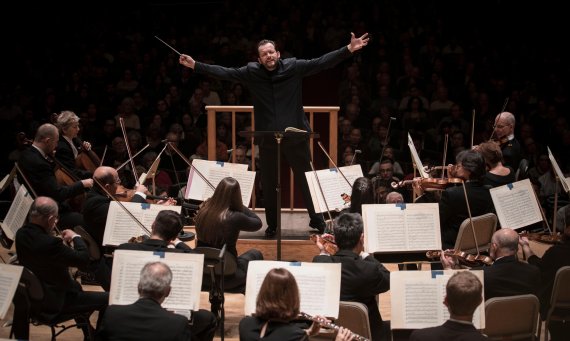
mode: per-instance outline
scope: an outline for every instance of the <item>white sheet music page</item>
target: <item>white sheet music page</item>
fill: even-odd
[[[420,159],[412,139],[409,133],[408,134],[408,146],[410,150],[414,164],[415,164],[422,178],[427,178],[429,177],[425,170],[423,165]]]
[[[441,250],[441,240],[439,214],[439,207],[437,203],[421,203],[417,204],[401,203],[396,204],[366,204],[362,205],[362,214],[364,226],[364,247],[365,251],[370,253],[379,252],[396,252],[434,250]]]
[[[20,186],[13,200],[5,218],[0,224],[3,230],[6,235],[10,240],[14,240],[17,231],[24,223],[26,219],[27,215],[34,200],[25,187],[26,186]]]
[[[242,202],[247,206],[251,199],[256,172],[248,171],[248,165],[233,163],[196,159],[192,161],[192,165],[187,182],[185,198],[190,199],[204,201],[212,196],[215,188],[222,179],[226,177],[233,177],[239,182],[242,195]],[[210,186],[202,177],[204,177],[214,186],[214,190]]]
[[[115,201],[111,201],[107,216],[106,225],[103,238],[103,245],[117,246],[128,241],[133,237],[137,237],[143,235],[148,235],[149,233],[139,226],[137,220],[150,231],[153,223],[158,213],[163,210],[170,210],[181,213],[181,206],[173,206],[143,203],[123,202],[119,203]]]
[[[19,265],[5,264],[0,264],[0,320],[5,318],[11,304],[19,282],[23,269],[23,267]]]
[[[330,211],[341,210],[347,207],[348,203],[343,198],[342,194],[351,195],[352,191],[351,187],[356,179],[363,176],[361,165],[353,165],[351,166],[339,167],[339,169],[334,168],[305,172],[314,208],[317,213],[327,212],[327,204]]]
[[[390,277],[391,299],[391,329],[416,329],[439,326],[449,319],[449,313],[446,306],[443,303],[446,292],[445,288],[448,280],[455,272],[462,271],[470,271],[478,277],[483,284],[483,270],[434,270],[432,271],[403,271],[391,272]],[[475,311],[473,318],[473,323],[477,329],[483,329],[485,325],[484,306],[483,300]],[[482,296],[484,298],[484,288]]]
[[[570,188],[570,178],[566,178],[563,173],[556,160],[549,147],[547,147],[548,151],[548,155],[551,162],[556,175],[560,181],[565,192],[569,194]]]
[[[267,273],[274,268],[284,268],[290,271],[295,278],[300,292],[300,311],[312,315],[320,315],[333,318],[338,318],[340,294],[341,263],[284,262],[286,261],[272,261],[262,260],[260,261],[250,261],[247,275],[244,314],[249,315],[255,313],[255,309],[257,296],[262,283]]]
[[[200,304],[200,293],[201,289],[204,259],[204,254],[169,252],[161,252],[130,250],[114,250],[111,284],[109,296],[109,304],[115,304],[124,305],[133,303],[139,298],[138,289],[138,284],[140,277],[140,272],[146,263],[158,261],[165,263],[169,266],[173,274],[171,293],[161,305],[168,310],[181,311],[199,310]]]
[[[525,179],[514,183],[508,184],[490,189],[490,193],[494,204],[498,219],[502,228],[516,229],[530,225],[543,220],[539,205],[531,183],[529,179]]]

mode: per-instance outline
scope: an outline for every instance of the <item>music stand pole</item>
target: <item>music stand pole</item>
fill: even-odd
[[[275,132],[275,137],[277,144],[277,174],[276,193],[277,197],[276,200],[277,218],[276,222],[277,246],[277,260],[280,261],[281,259],[281,167],[281,141],[283,137],[283,132]]]

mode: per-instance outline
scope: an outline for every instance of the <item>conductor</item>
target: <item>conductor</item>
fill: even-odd
[[[197,62],[190,55],[180,54],[179,63],[193,69],[197,73],[220,79],[240,82],[247,85],[253,95],[256,129],[260,131],[283,131],[288,127],[293,127],[307,131],[311,130],[302,103],[302,78],[335,66],[368,44],[368,32],[357,38],[351,32],[351,40],[348,45],[317,58],[308,60],[292,58],[280,59],[280,54],[274,41],[262,40],[257,44],[258,54],[258,61],[248,63],[245,67],[231,68]],[[311,170],[308,138],[295,140],[285,138],[281,144],[281,153],[294,172],[294,182],[301,187],[304,201],[310,216],[310,227],[324,232],[326,224],[315,212],[304,172]],[[270,195],[277,184],[277,143],[273,137],[259,140],[261,183],[265,192],[264,201],[267,222],[266,237],[271,238],[276,234],[277,218],[277,199],[275,195]]]

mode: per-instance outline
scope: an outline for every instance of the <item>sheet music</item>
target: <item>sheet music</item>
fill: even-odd
[[[23,267],[18,265],[6,264],[0,264],[0,319],[4,319],[8,311],[11,304],[19,282],[22,273]]]
[[[148,235],[148,232],[141,228],[137,222],[121,207],[119,203],[115,201],[111,201],[109,208],[103,239],[103,245],[109,245],[116,246],[128,242],[130,238],[142,235]],[[181,213],[181,206],[172,206],[144,203],[122,202],[120,203],[150,231],[153,223],[158,213],[163,210],[170,210]]]
[[[408,144],[412,157],[414,163],[419,172],[421,177],[423,178],[427,178],[429,177],[425,170],[423,165],[420,159],[412,139],[409,133],[408,134]]]
[[[110,293],[109,294],[109,304],[117,304],[124,305],[133,303],[139,298],[138,289],[141,268],[148,262],[160,261],[166,263],[170,268],[173,274],[171,293],[162,304],[165,309],[185,311],[194,310],[199,310],[204,260],[204,254],[168,252],[161,252],[130,250],[115,250],[113,257],[113,262]]]
[[[569,194],[570,188],[570,178],[566,178],[564,175],[557,162],[549,147],[547,147],[548,151],[548,155],[551,162],[556,175],[560,181],[565,192]]]
[[[362,214],[364,226],[365,243],[364,247],[365,251],[370,253],[381,252],[420,251],[429,250],[441,250],[441,244],[440,226],[439,215],[439,207],[437,203],[408,204],[403,203],[401,204],[366,204],[362,205]]]
[[[337,319],[339,310],[340,292],[341,263],[333,263],[290,262],[278,261],[270,261],[262,260],[260,261],[252,261],[249,263],[247,276],[244,314],[249,315],[255,313],[257,294],[266,275],[272,268],[285,268],[291,272],[295,278],[300,292],[300,310],[310,315],[321,315]]]
[[[490,193],[494,204],[498,219],[502,228],[508,228],[515,229],[527,226],[543,220],[537,199],[531,183],[529,179],[525,179],[517,182],[490,189]]]
[[[249,165],[233,163],[196,159],[192,161],[192,165],[187,182],[185,198],[190,199],[203,201],[211,197],[214,191],[202,177],[197,173],[200,172],[215,188],[222,179],[230,176],[234,178],[239,182],[242,195],[243,204],[247,206],[250,202],[254,184],[256,172],[247,170]]]
[[[361,165],[353,165],[351,166],[339,167],[340,173],[336,168],[325,169],[316,171],[318,178],[318,182],[314,171],[307,171],[305,174],[309,187],[314,208],[317,213],[327,212],[327,204],[330,211],[343,209],[348,206],[340,194],[346,193],[351,196],[352,190],[351,186],[357,178],[363,176]],[[324,199],[319,187],[319,182],[325,195]],[[346,178],[350,183],[349,185],[340,172],[344,174]]]
[[[434,271],[406,271],[392,272],[390,276],[391,300],[391,329],[417,329],[438,326],[444,323],[449,317],[449,313],[446,306],[443,303],[446,293],[445,287],[449,279],[455,272],[462,271],[470,271],[478,277],[483,284],[483,270],[438,270]],[[484,303],[483,299],[481,303],[475,311],[473,318],[473,323],[477,329],[483,329],[485,325],[484,308]]]
[[[32,197],[29,193],[25,186],[20,186],[13,200],[5,218],[0,224],[4,232],[9,239],[14,240],[17,231],[25,222],[26,218],[34,199]]]

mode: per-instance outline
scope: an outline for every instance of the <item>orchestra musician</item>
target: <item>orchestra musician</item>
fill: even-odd
[[[505,166],[509,166],[513,169],[518,169],[522,156],[522,150],[520,144],[514,135],[515,124],[516,120],[513,114],[505,111],[498,114],[495,119],[494,139],[500,144]]]
[[[42,317],[48,321],[55,320],[59,316],[79,313],[83,312],[88,313],[98,309],[99,313],[97,324],[101,321],[109,300],[108,292],[83,291],[81,285],[70,276],[70,267],[82,269],[88,267],[90,261],[88,249],[82,237],[73,231],[68,229],[62,231],[60,237],[55,237],[53,233],[58,221],[58,207],[55,201],[49,197],[39,196],[33,201],[28,217],[28,222],[17,231],[15,240],[19,263],[34,273],[42,285],[44,296],[40,306],[36,307]],[[28,329],[29,317],[25,316],[25,326],[14,326],[15,335],[16,339],[29,339],[25,334]],[[83,330],[86,340],[89,335],[88,330]],[[14,323],[18,324],[22,319],[14,318]],[[72,248],[63,243],[70,244],[73,240]]]
[[[76,161],[82,151],[83,152],[87,153],[91,151],[91,145],[89,142],[83,141],[80,146],[76,146],[77,137],[80,130],[79,123],[79,118],[73,111],[62,111],[57,117],[56,123],[60,133],[60,138],[56,150],[55,157],[60,163],[74,174],[78,179],[87,179],[92,177],[92,170],[82,169],[78,168]]]
[[[94,186],[88,193],[83,205],[82,211],[85,221],[85,229],[93,238],[101,250],[103,251],[102,243],[110,202],[115,199],[108,197],[107,192],[115,196],[121,183],[118,173],[114,168],[107,166],[100,166],[94,172],[93,177],[100,185],[105,187],[105,190],[98,185]],[[137,185],[134,190],[126,192],[129,197],[125,201],[141,203],[146,203],[146,198],[147,188],[143,185]]]
[[[49,123],[45,123],[38,128],[32,146],[23,151],[18,162],[18,165],[35,193],[39,196],[48,196],[55,200],[59,205],[60,219],[60,226],[64,228],[72,228],[78,225],[85,226],[82,214],[78,212],[73,211],[67,200],[85,194],[85,190],[93,186],[93,179],[82,179],[66,185],[59,184],[56,175],[56,165],[53,160],[53,155],[59,140],[59,133],[57,127]]]
[[[451,176],[462,179],[465,183],[465,187],[472,216],[476,216],[488,213],[494,212],[494,206],[488,188],[483,185],[482,180],[486,172],[484,159],[481,154],[473,150],[464,150],[456,156],[455,172]],[[442,244],[444,250],[453,248],[455,244],[460,225],[466,219],[470,217],[466,200],[463,186],[449,186],[441,192],[441,198],[439,201],[439,208]],[[419,193],[423,193],[424,190],[419,182],[414,182],[413,186]]]
[[[383,322],[376,299],[376,295],[388,291],[390,287],[390,272],[372,255],[364,252],[364,242],[363,221],[361,215],[357,213],[344,213],[335,219],[333,230],[336,243],[339,249],[334,255],[327,254],[320,236],[316,241],[320,251],[320,255],[313,257],[313,263],[341,263],[341,288],[340,299],[344,301],[355,301],[365,304],[368,309],[368,314],[371,330],[372,340],[390,340],[390,327]]]
[[[514,169],[512,167],[503,165],[503,157],[501,148],[495,141],[488,141],[480,144],[475,148],[484,158],[487,169],[487,171],[484,177],[483,184],[492,187],[496,187],[515,182],[516,181]]]

